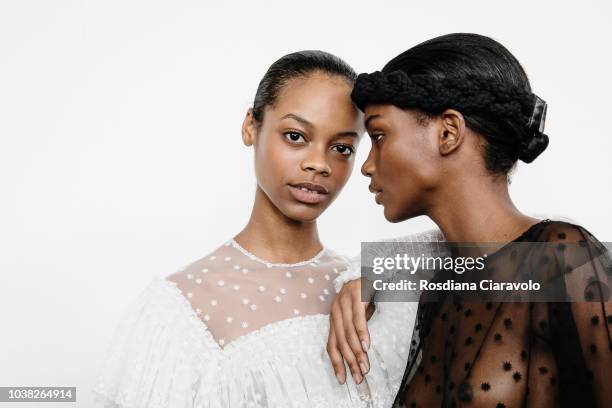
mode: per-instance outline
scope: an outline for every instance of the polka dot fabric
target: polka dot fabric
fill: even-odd
[[[457,292],[447,292],[441,300],[429,301],[424,293],[421,297],[415,329],[410,345],[409,359],[394,407],[603,407],[612,407],[612,304],[609,297],[611,266],[609,255],[601,243],[582,227],[564,222],[545,220],[532,226],[513,242],[550,242],[556,245],[536,246],[532,252],[518,256],[507,245],[494,254],[503,265],[515,265],[514,273],[527,273],[562,283],[570,302],[486,302],[464,301]],[[576,265],[581,265],[579,275]]]
[[[168,277],[168,280],[173,281],[189,301],[193,309],[212,334],[215,340],[221,347],[246,334],[275,322],[300,316],[328,314],[335,294],[333,282],[337,275],[348,268],[348,260],[325,248],[311,259],[299,263],[287,264],[270,263],[255,256],[242,247],[234,240],[230,240],[207,256],[191,264],[186,268]]]
[[[326,348],[329,331],[329,307],[335,293],[332,289],[334,278],[350,265],[347,259],[327,249],[308,260],[290,265],[272,264],[254,256],[231,240],[173,275],[156,276],[125,311],[102,362],[93,391],[97,403],[109,408],[221,408],[230,407],[253,408],[385,408],[391,405],[401,381],[409,350],[402,340],[411,336],[417,303],[380,303],[369,321],[371,340],[369,356],[370,370],[363,382],[358,385],[350,375],[344,384],[337,382]]]

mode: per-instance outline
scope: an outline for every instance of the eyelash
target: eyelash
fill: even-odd
[[[294,131],[290,131],[285,133],[284,134],[284,135],[286,139],[289,143],[296,144],[301,144],[304,142],[299,142],[290,138],[291,135],[297,135],[303,139],[305,139],[303,135],[301,133]],[[334,148],[334,149],[338,147],[344,147],[349,150],[349,154],[346,154],[337,150],[336,151],[342,155],[348,157],[355,153],[355,149],[352,146],[344,144],[338,144],[331,147]]]
[[[353,147],[349,145],[343,144],[337,144],[339,145],[334,145],[333,148],[342,147],[348,148],[349,154],[345,154],[336,150],[336,151],[344,156],[349,157],[354,154],[355,151]]]
[[[285,138],[291,143],[299,143],[298,141],[292,140],[289,137],[289,135],[297,135],[302,138],[305,139],[303,135],[301,133],[294,131],[290,131],[285,133],[284,134]]]
[[[373,143],[377,144],[384,135],[381,133],[377,133],[379,134],[371,134],[371,136],[370,136],[373,141]]]

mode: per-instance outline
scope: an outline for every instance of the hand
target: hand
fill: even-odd
[[[370,338],[367,323],[374,311],[374,304],[369,301],[361,302],[361,287],[363,281],[366,288],[370,289],[367,294],[368,299],[372,299],[373,291],[370,283],[361,278],[346,283],[333,301],[330,314],[330,327],[327,350],[337,378],[340,384],[344,384],[346,380],[345,360],[348,364],[354,379],[359,384],[363,381],[363,377],[369,370],[370,366],[367,354],[370,344]]]

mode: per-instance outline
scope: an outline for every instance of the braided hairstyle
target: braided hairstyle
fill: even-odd
[[[282,88],[292,79],[303,77],[315,72],[321,72],[326,74],[339,76],[346,79],[352,86],[357,76],[353,68],[340,58],[332,54],[323,51],[315,50],[306,50],[288,54],[280,58],[271,65],[259,83],[254,100],[252,111],[253,117],[259,126],[263,121],[265,108],[274,105]]]
[[[380,72],[358,75],[351,97],[362,112],[367,104],[391,104],[404,109],[416,109],[420,119],[432,118],[450,108],[458,110],[464,117],[467,127],[479,134],[486,140],[484,159],[486,167],[490,172],[497,174],[508,174],[519,159],[527,163],[532,162],[548,146],[548,136],[543,133],[546,103],[532,93],[527,75],[518,61],[503,45],[488,37],[475,34],[456,33],[442,36],[424,42],[402,53],[386,64]]]

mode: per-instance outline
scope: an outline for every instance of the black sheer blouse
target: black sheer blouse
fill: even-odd
[[[480,302],[465,299],[457,292],[449,291],[432,301],[425,292],[421,296],[407,367],[393,407],[553,407],[612,407],[612,303],[610,299],[612,264],[608,251],[595,237],[582,227],[565,222],[545,220],[532,226],[513,242],[543,242],[552,244],[518,253],[507,244],[494,253],[494,265],[511,266],[510,275],[532,276],[558,282],[568,301],[549,302],[494,301]]]

